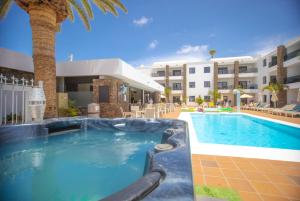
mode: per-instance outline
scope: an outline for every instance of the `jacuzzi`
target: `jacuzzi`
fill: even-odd
[[[179,120],[118,119],[79,118],[62,118],[47,120],[39,124],[32,124],[5,126],[0,127],[0,168],[1,172],[0,189],[0,200],[101,200],[105,201],[154,200],[167,200],[194,201],[194,196],[190,149],[186,123]]]

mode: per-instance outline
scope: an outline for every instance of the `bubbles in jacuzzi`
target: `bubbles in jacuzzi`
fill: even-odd
[[[121,131],[119,132],[114,133],[115,136],[122,136],[126,135],[126,133]]]

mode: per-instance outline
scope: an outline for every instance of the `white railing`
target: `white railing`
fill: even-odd
[[[1,74],[0,75],[0,125],[13,124],[32,122],[32,114],[31,107],[29,103],[29,97],[33,91],[34,85],[34,79],[26,80],[25,78],[19,79],[14,76],[9,78]],[[38,86],[41,87],[43,86]]]

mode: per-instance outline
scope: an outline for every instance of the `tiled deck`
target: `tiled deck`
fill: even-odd
[[[192,160],[194,183],[201,185],[227,187],[237,190],[240,194],[241,198],[245,201],[300,201],[300,163],[267,160],[243,158],[226,157],[220,156],[198,155],[193,155]]]
[[[193,173],[194,179],[194,184],[225,187],[231,188],[238,191],[243,201],[300,201],[300,163],[257,159],[230,157],[203,155],[193,155],[192,158]],[[267,114],[261,112],[249,111],[241,111],[247,113],[289,122],[300,124],[300,118],[293,118]],[[165,115],[164,118],[177,118],[180,113],[180,109],[176,109],[176,111]]]

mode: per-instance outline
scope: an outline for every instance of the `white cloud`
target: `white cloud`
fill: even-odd
[[[199,53],[207,52],[208,51],[207,48],[208,46],[207,45],[203,45],[199,46],[199,45],[194,46],[190,45],[183,45],[180,49],[175,52],[178,54],[184,54]]]
[[[156,40],[154,40],[150,42],[148,46],[149,49],[155,49],[157,47],[158,43],[158,41]]]
[[[184,45],[176,51],[172,52],[171,53],[159,56],[153,56],[142,58],[132,61],[128,62],[132,65],[135,66],[145,65],[146,66],[152,65],[154,62],[165,61],[187,61],[185,60],[194,61],[204,61],[208,59],[209,59],[208,49],[208,45],[195,45],[197,46],[189,45]]]
[[[141,27],[153,21],[153,19],[151,18],[147,18],[149,17],[142,16],[142,17],[138,19],[134,19],[133,22],[136,26],[140,26]]]
[[[278,45],[283,44],[287,41],[287,37],[286,39],[283,35],[275,35],[268,38],[265,38],[260,40],[254,44],[254,50],[251,51],[247,54],[252,55],[264,55],[269,53],[275,49]]]

